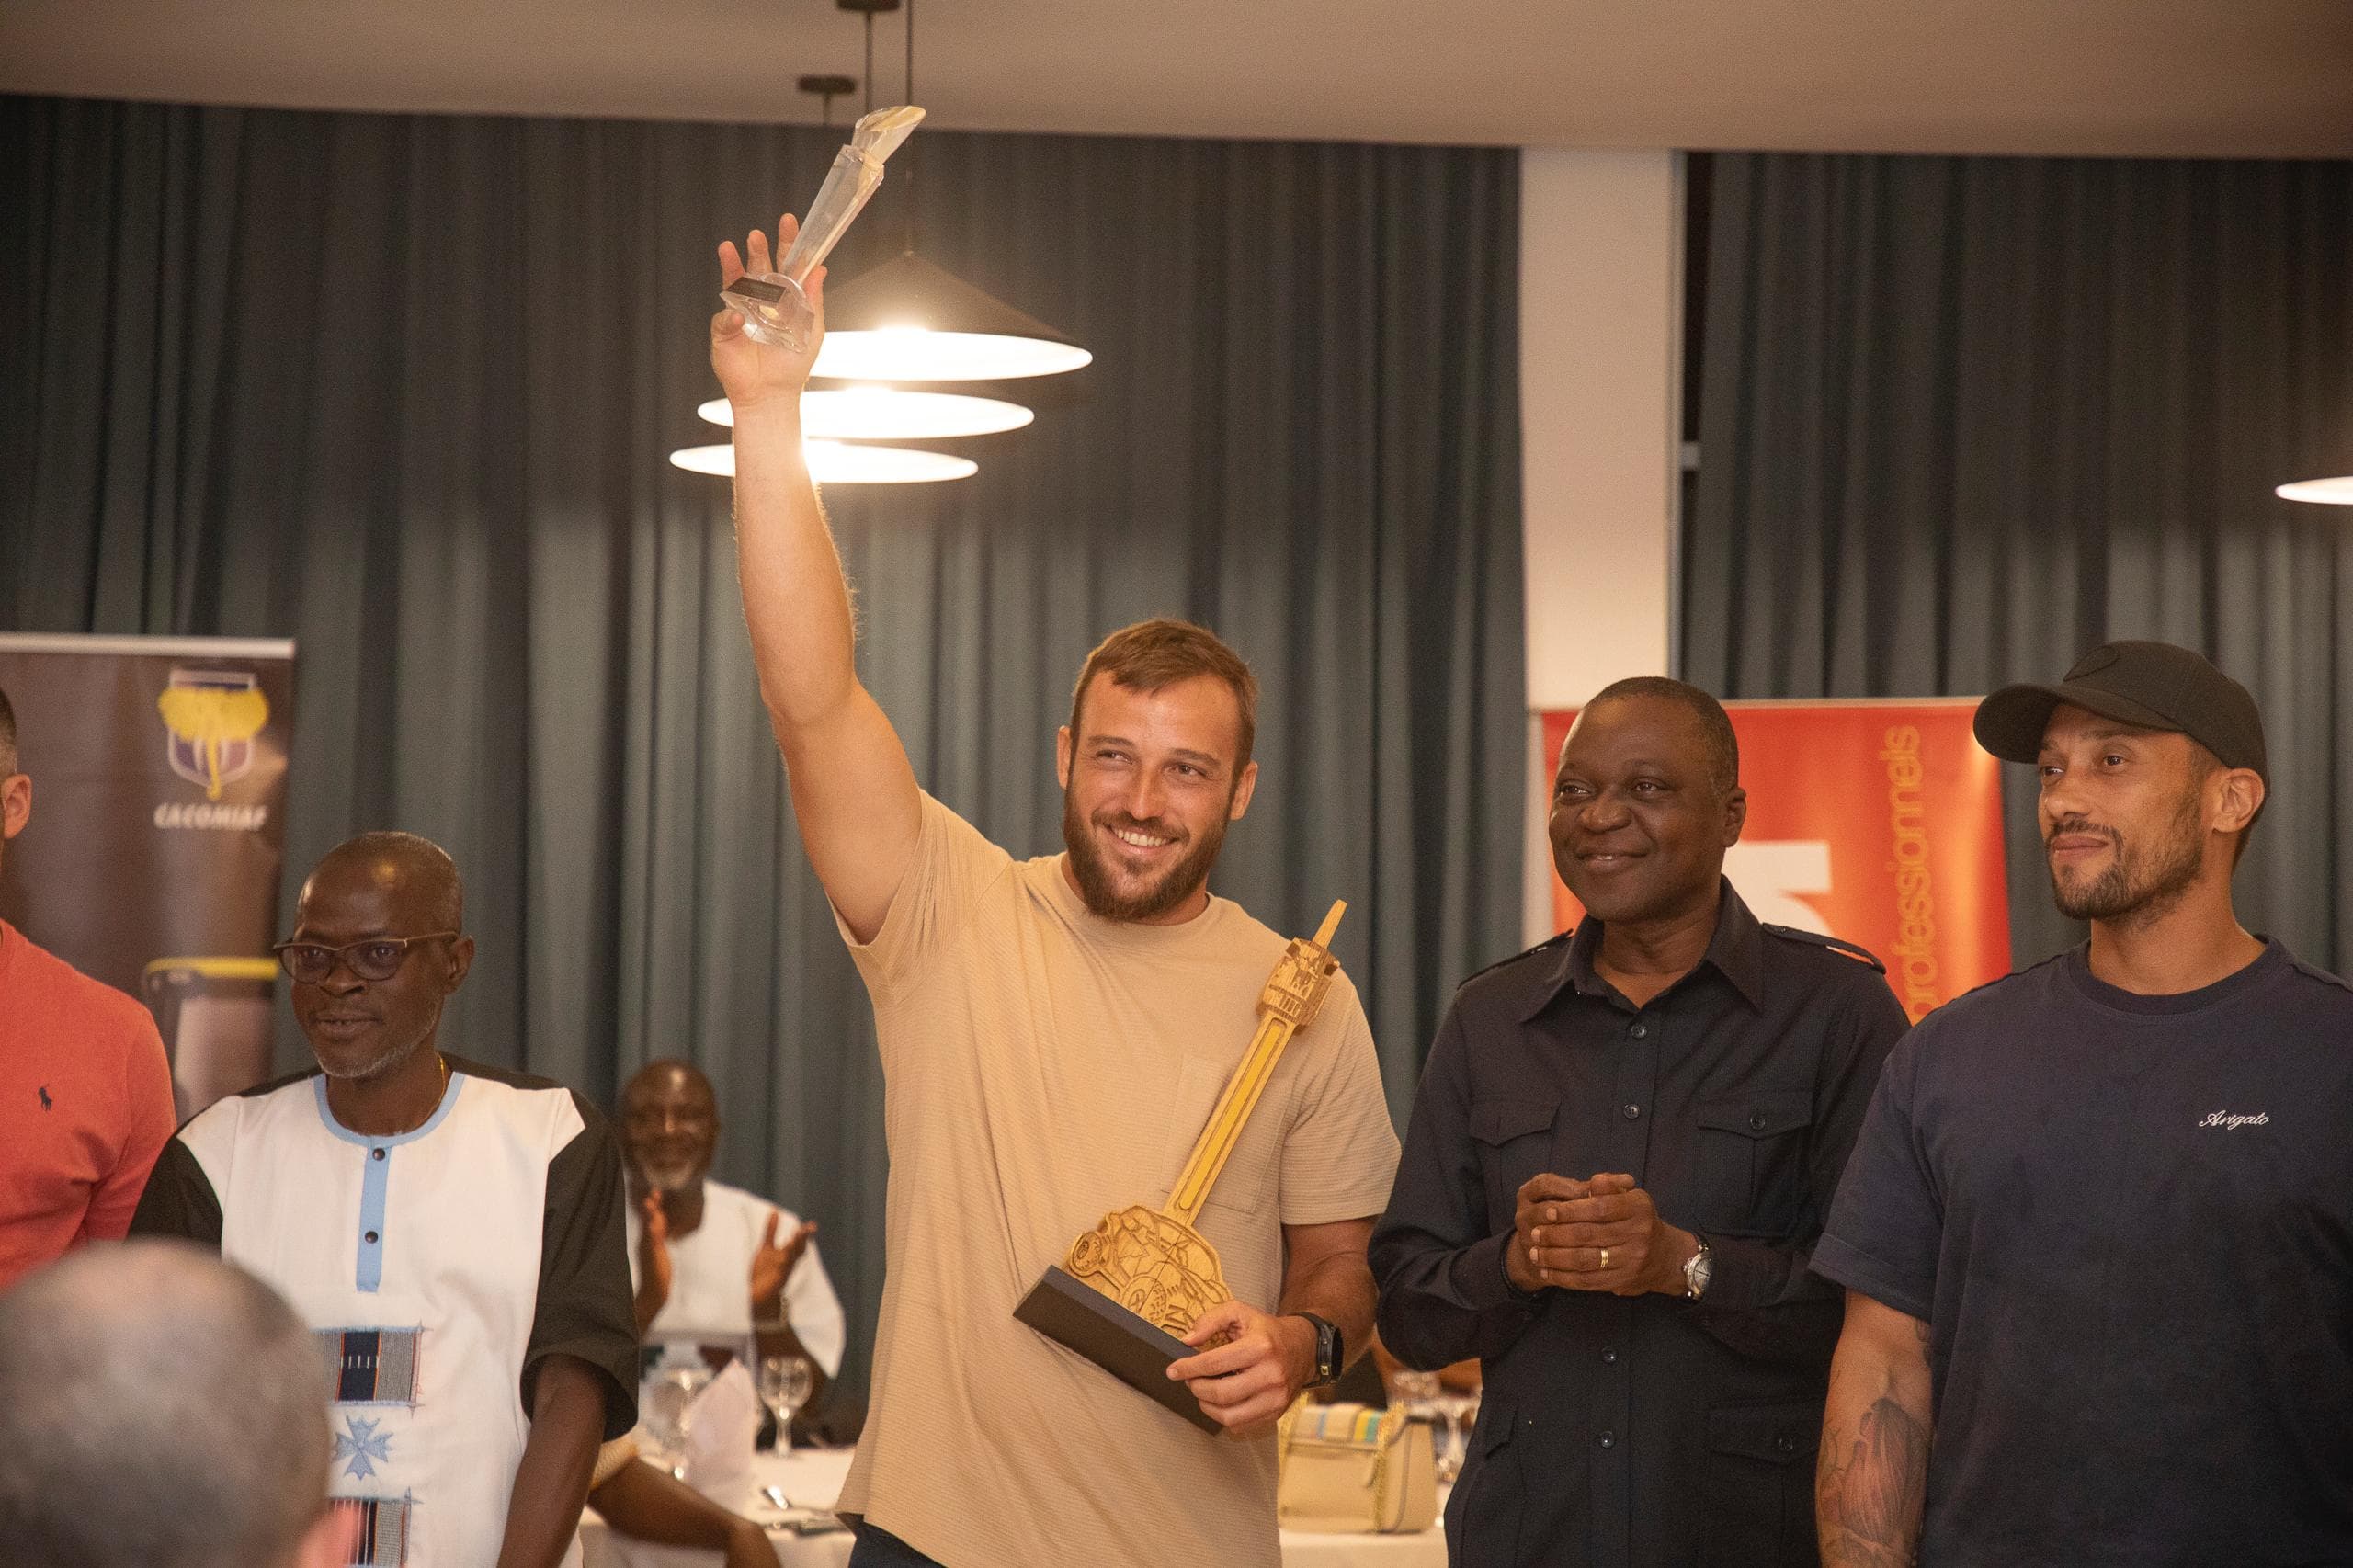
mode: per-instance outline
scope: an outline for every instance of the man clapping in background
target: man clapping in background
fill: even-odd
[[[817,1370],[817,1392],[838,1371],[847,1340],[843,1310],[813,1243],[815,1226],[751,1193],[708,1178],[721,1131],[713,1088],[702,1072],[684,1062],[660,1059],[644,1066],[623,1090],[620,1116],[630,1185],[629,1240],[637,1332],[668,1361],[722,1347],[756,1368],[758,1358],[774,1354],[804,1356]]]

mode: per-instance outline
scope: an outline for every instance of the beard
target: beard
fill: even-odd
[[[696,1185],[700,1167],[698,1162],[689,1160],[672,1162],[640,1162],[640,1175],[648,1187],[665,1196],[687,1190]]]
[[[2054,869],[2052,873],[2054,898],[2062,914],[2077,920],[2144,924],[2168,913],[2196,881],[2203,867],[2203,836],[2200,824],[2200,792],[2195,788],[2185,793],[2180,807],[2164,835],[2144,852],[2134,849],[2117,834],[2075,818],[2061,822],[2045,839],[2063,834],[2092,833],[2107,837],[2114,847],[2109,864],[2095,876],[2070,883]]]
[[[371,1055],[359,1058],[341,1057],[332,1061],[313,1044],[313,1053],[324,1076],[347,1082],[363,1083],[382,1078],[406,1063],[423,1044],[422,1039],[403,1043],[387,1044]]]
[[[1177,908],[1203,886],[1220,851],[1227,824],[1227,815],[1221,813],[1213,826],[1154,881],[1133,892],[1122,892],[1117,872],[1091,835],[1089,823],[1082,819],[1071,792],[1066,788],[1063,831],[1073,871],[1086,907],[1099,918],[1128,922],[1149,921]],[[1123,828],[1184,841],[1183,831],[1162,819],[1140,820],[1120,812],[1101,812],[1094,825],[1114,830]]]

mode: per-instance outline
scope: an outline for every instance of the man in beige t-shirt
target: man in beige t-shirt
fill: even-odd
[[[738,551],[747,623],[803,841],[875,1002],[890,1152],[887,1262],[869,1420],[840,1506],[863,1521],[853,1568],[1208,1564],[1276,1568],[1274,1423],[1296,1393],[1369,1342],[1374,1295],[1365,1247],[1398,1156],[1361,1004],[1345,977],[1282,1058],[1201,1216],[1236,1299],[1203,1315],[1186,1338],[1198,1351],[1170,1367],[1227,1435],[1211,1437],[1012,1317],[1025,1291],[1111,1209],[1162,1202],[1256,1026],[1256,1002],[1285,939],[1206,888],[1226,826],[1246,811],[1254,785],[1255,679],[1236,654],[1203,629],[1164,619],[1125,629],[1090,654],[1056,747],[1067,853],[1019,863],[919,789],[895,731],[855,675],[849,596],[802,457],[799,399],[814,355],[753,340],[733,311],[712,321],[711,360],[734,410]],[[769,267],[767,236],[721,245],[722,281]]]

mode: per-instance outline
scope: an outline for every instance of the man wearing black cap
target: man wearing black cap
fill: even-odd
[[[2268,790],[2262,724],[2249,693],[2195,653],[2160,643],[2123,641],[2092,651],[2058,685],[2006,687],[1980,706],[1975,734],[1995,756],[2037,765],[2050,875],[2060,909],[2091,924],[2085,946],[1960,998],[1918,1024],[1890,1059],[1812,1266],[1849,1292],[1822,1437],[1816,1504],[1824,1564],[2294,1564],[2353,1562],[2353,989],[2237,925],[2229,881]]]

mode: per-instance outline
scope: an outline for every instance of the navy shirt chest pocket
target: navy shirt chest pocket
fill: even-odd
[[[1482,1170],[1491,1226],[1497,1231],[1510,1227],[1515,1220],[1518,1187],[1550,1167],[1553,1128],[1558,1110],[1557,1101],[1549,1097],[1479,1100],[1471,1105],[1468,1123]]]
[[[1813,1114],[1811,1091],[1758,1089],[1703,1099],[1696,1103],[1692,1201],[1695,1229],[1729,1235],[1778,1239],[1793,1234],[1804,1219],[1808,1208],[1807,1153]]]

